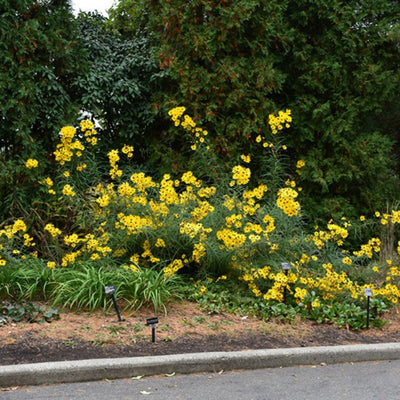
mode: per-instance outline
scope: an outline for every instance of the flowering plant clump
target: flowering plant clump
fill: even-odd
[[[200,179],[195,171],[190,170],[178,175],[172,172],[164,175],[158,180],[129,166],[125,161],[135,157],[134,147],[128,144],[108,152],[108,174],[96,174],[95,154],[92,150],[97,144],[99,135],[92,122],[84,120],[77,128],[70,126],[62,128],[59,137],[60,141],[54,152],[57,173],[44,172],[37,180],[49,198],[45,217],[40,219],[32,226],[28,220],[18,219],[0,229],[0,267],[5,268],[29,259],[41,260],[45,269],[60,278],[81,265],[92,265],[119,269],[129,276],[137,277],[151,272],[155,285],[166,285],[178,276],[206,276],[219,285],[234,281],[262,304],[288,303],[299,310],[306,310],[311,317],[319,318],[321,309],[333,303],[362,302],[366,299],[363,291],[367,286],[373,289],[375,297],[386,304],[398,303],[400,269],[395,260],[388,260],[378,267],[381,242],[379,238],[372,238],[357,249],[345,247],[350,236],[351,222],[344,219],[340,221],[329,221],[324,229],[317,228],[310,234],[303,229],[299,196],[301,191],[294,180],[288,180],[272,193],[268,181],[253,182],[251,170],[252,156],[243,154],[233,168],[225,186]],[[207,131],[200,129],[182,106],[168,112],[175,127],[180,126],[193,136],[191,150],[197,152],[206,141]],[[274,136],[292,123],[290,110],[269,116],[269,127]],[[381,225],[400,223],[400,210],[379,215]],[[200,301],[211,294],[206,281],[195,285],[194,297]],[[272,148],[261,134],[254,142],[266,151]],[[36,168],[39,163],[31,158],[24,166],[28,169]],[[284,273],[281,267],[281,262],[289,262],[291,271]],[[300,160],[292,167],[298,171],[305,167],[304,161]]]

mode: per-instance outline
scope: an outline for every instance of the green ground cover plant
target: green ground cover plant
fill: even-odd
[[[290,322],[297,314],[321,322],[328,322],[357,329],[365,326],[366,288],[373,289],[372,310],[372,323],[377,326],[381,323],[378,317],[398,302],[400,269],[397,251],[384,258],[380,255],[384,242],[380,235],[383,228],[395,228],[400,221],[400,211],[377,212],[373,220],[360,216],[359,221],[350,221],[344,216],[336,222],[332,220],[310,232],[306,228],[301,206],[301,175],[305,160],[294,160],[296,176],[285,177],[287,147],[284,143],[285,130],[292,124],[291,110],[285,110],[270,115],[266,132],[257,136],[254,143],[262,149],[265,162],[272,159],[277,173],[268,173],[265,180],[254,179],[251,169],[254,162],[251,153],[242,154],[229,174],[207,174],[207,170],[165,174],[158,181],[140,170],[134,162],[135,148],[128,143],[107,153],[108,166],[97,163],[97,147],[102,135],[90,120],[82,120],[77,127],[64,126],[58,136],[59,142],[53,152],[54,166],[43,171],[37,159],[26,159],[24,166],[27,178],[42,194],[42,202],[35,201],[25,215],[3,223],[0,232],[0,296],[4,299],[45,300],[57,306],[92,310],[112,307],[103,289],[108,285],[116,285],[116,299],[129,309],[151,304],[158,313],[173,298],[186,298],[198,302],[210,312],[232,311],[239,314],[254,315],[264,319],[279,318]],[[181,129],[192,136],[187,148],[211,170],[218,171],[207,131],[198,126],[183,107],[177,107],[168,112],[177,135]],[[366,229],[377,233],[361,245],[356,238]]]

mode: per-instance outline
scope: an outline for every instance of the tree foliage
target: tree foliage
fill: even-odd
[[[145,152],[146,143],[154,130],[157,113],[152,104],[152,94],[159,89],[162,78],[154,56],[150,47],[150,38],[145,36],[123,35],[116,29],[109,28],[105,17],[95,13],[83,14],[78,15],[80,38],[88,55],[91,67],[87,74],[80,76],[79,85],[84,93],[82,97],[81,104],[84,109],[91,112],[99,119],[103,129],[102,135],[103,143],[106,147],[114,147],[121,143],[135,144],[138,154]]]
[[[270,94],[281,89],[284,78],[283,74],[274,67],[285,51],[283,11],[285,3],[274,1],[216,1],[210,0],[189,2],[182,0],[174,0],[168,3],[150,0],[144,4],[150,25],[155,32],[160,32],[160,42],[158,55],[161,68],[167,68],[175,82],[162,95],[162,105],[166,108],[183,104],[187,107],[190,113],[206,127],[212,128],[220,152],[229,157],[238,151],[235,147],[235,142],[246,143],[251,134],[265,132],[269,113],[276,108]],[[268,14],[267,24],[265,18]]]
[[[385,110],[398,110],[399,66],[399,42],[398,37],[399,3],[391,0],[368,0],[343,2],[338,0],[264,1],[173,0],[169,1],[150,0],[120,1],[120,16],[123,9],[134,18],[141,9],[152,30],[159,37],[158,52],[160,67],[168,69],[172,79],[169,89],[162,93],[160,103],[165,109],[175,105],[185,105],[194,117],[215,133],[220,152],[229,157],[247,149],[257,135],[266,131],[268,113],[283,107],[291,108],[296,122],[287,138],[291,146],[292,166],[300,158],[307,161],[302,176],[304,202],[310,214],[335,216],[345,210],[351,214],[361,211],[365,212],[397,196],[397,167],[393,153],[395,134],[383,125]],[[179,152],[182,136],[165,142],[174,150]],[[124,28],[129,28],[125,17]],[[265,166],[260,164],[260,175]],[[396,117],[391,125],[397,126]],[[122,8],[129,3],[130,9]]]
[[[78,96],[75,84],[76,75],[84,69],[84,58],[77,42],[77,32],[69,2],[65,0],[44,0],[40,1],[20,0],[3,0],[0,5],[0,30],[1,34],[0,51],[0,152],[0,198],[5,210],[22,200],[24,192],[19,190],[25,179],[26,168],[23,166],[28,158],[39,158],[44,161],[50,157],[57,131],[77,110],[76,100]]]
[[[306,160],[306,166],[302,174],[308,208],[321,214],[333,216],[356,209],[360,212],[367,212],[387,200],[392,200],[398,195],[395,159],[393,155],[393,134],[388,136],[388,127],[382,117],[389,103],[398,98],[395,107],[399,107],[398,96],[399,84],[398,67],[400,59],[399,46],[392,33],[399,20],[400,10],[398,2],[384,0],[372,1],[367,0],[343,2],[329,0],[318,2],[303,0],[292,2],[287,10],[285,19],[293,33],[290,49],[279,68],[287,75],[280,98],[292,107],[296,123],[290,141],[296,152],[296,156]]]

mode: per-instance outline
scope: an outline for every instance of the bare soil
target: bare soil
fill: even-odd
[[[121,314],[123,321],[119,322],[115,313],[111,312],[78,313],[69,311],[60,314],[60,319],[49,323],[10,323],[0,327],[0,365],[100,358],[131,357],[217,351],[233,351],[268,348],[279,348],[395,342],[400,342],[400,315],[397,308],[385,316],[386,323],[383,328],[355,331],[327,324],[319,324],[298,319],[289,324],[278,321],[267,322],[249,317],[222,313],[210,315],[203,311],[195,303],[181,302],[168,305],[166,314],[158,314],[158,322],[155,326],[155,342],[152,341],[152,327],[146,325],[146,320],[155,316],[152,310],[143,309],[130,315]]]

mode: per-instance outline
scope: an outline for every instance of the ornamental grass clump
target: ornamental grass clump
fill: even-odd
[[[0,231],[0,263],[1,295],[31,298],[41,297],[69,307],[94,309],[108,306],[103,290],[104,285],[117,284],[116,296],[132,308],[151,303],[158,309],[172,297],[187,294],[203,304],[211,298],[212,282],[218,282],[218,287],[233,285],[254,313],[267,317],[276,316],[279,310],[291,316],[290,306],[296,312],[321,321],[329,318],[323,310],[335,304],[354,304],[361,307],[365,301],[364,288],[371,287],[377,300],[387,305],[396,303],[400,294],[398,287],[400,274],[395,260],[379,261],[380,241],[376,236],[356,249],[350,245],[352,223],[345,218],[339,221],[329,221],[324,228],[316,227],[314,232],[307,232],[302,219],[300,173],[307,165],[299,159],[292,167],[296,174],[289,179],[281,172],[286,169],[285,146],[280,136],[292,121],[290,110],[269,116],[269,131],[254,138],[254,145],[263,147],[265,164],[273,160],[274,169],[263,177],[252,176],[252,163],[261,161],[250,154],[243,154],[226,177],[212,176],[205,179],[205,171],[170,172],[157,179],[138,169],[134,162],[135,148],[130,143],[107,153],[108,167],[101,164],[96,148],[101,136],[90,121],[81,121],[78,128],[62,127],[54,154],[55,169],[35,175],[38,164],[28,159],[25,165],[33,182],[43,194],[43,203],[33,203],[30,215],[5,224]],[[197,126],[184,107],[178,107],[168,112],[176,129],[183,129],[192,136],[191,150],[213,169],[208,132]],[[380,224],[396,224],[400,222],[399,211],[384,214]],[[283,262],[290,264],[290,271],[282,271]],[[241,308],[231,299],[231,307],[237,311]]]

